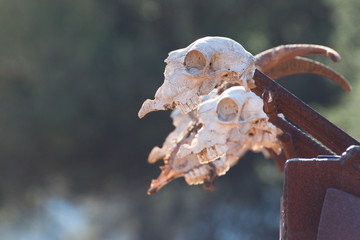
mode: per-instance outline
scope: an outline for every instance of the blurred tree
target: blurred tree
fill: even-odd
[[[326,116],[336,124],[349,133],[350,135],[359,140],[360,138],[360,129],[359,125],[360,113],[358,109],[358,104],[360,100],[360,28],[358,24],[360,21],[359,10],[360,12],[360,2],[355,0],[345,0],[340,3],[333,0],[327,0],[326,3],[333,9],[332,20],[335,28],[331,38],[334,45],[343,56],[342,64],[338,67],[339,71],[345,75],[353,86],[353,90],[351,93],[344,96],[339,103],[326,111]]]

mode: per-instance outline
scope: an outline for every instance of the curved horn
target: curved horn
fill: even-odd
[[[266,74],[270,77],[274,79],[278,79],[278,78],[290,75],[303,73],[304,74],[308,73],[311,74],[316,74],[321,75],[330,79],[337,83],[344,89],[349,92],[351,91],[351,87],[348,81],[344,77],[327,66],[319,62],[305,58],[301,57],[296,57],[290,60],[283,62],[264,72]]]
[[[341,59],[340,55],[334,50],[328,47],[320,45],[308,44],[289,44],[287,45],[283,45],[273,48],[267,50],[260,53],[255,56],[256,60],[256,67],[261,71],[265,72],[274,66],[297,56],[302,56],[306,55],[315,54],[325,55],[332,59],[335,62],[339,62]]]

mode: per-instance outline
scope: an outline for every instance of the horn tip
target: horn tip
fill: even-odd
[[[327,55],[330,57],[333,62],[339,62],[341,61],[341,57],[337,52],[333,51],[329,51]]]

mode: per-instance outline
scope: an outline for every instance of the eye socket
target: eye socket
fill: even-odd
[[[229,98],[224,98],[218,103],[216,111],[218,116],[218,119],[222,121],[230,121],[234,119],[238,113],[238,106],[236,102],[233,99]]]
[[[206,64],[206,59],[204,55],[200,51],[196,50],[191,50],[193,51],[188,52],[184,60],[184,66],[186,67],[190,74],[196,74],[200,72],[205,68]]]

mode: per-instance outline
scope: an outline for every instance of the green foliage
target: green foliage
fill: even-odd
[[[341,54],[343,56],[341,65],[338,67],[339,71],[345,75],[353,86],[353,90],[350,94],[346,94],[337,105],[325,110],[326,116],[336,124],[356,139],[360,140],[360,126],[359,128],[360,116],[359,106],[360,100],[360,28],[358,23],[360,22],[360,15],[358,14],[360,10],[360,2],[355,0],[347,0],[339,2],[334,0],[326,0],[327,4],[333,9],[332,20],[335,27],[331,37],[333,45]]]

